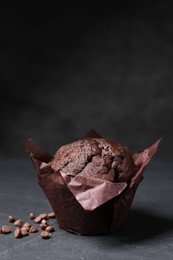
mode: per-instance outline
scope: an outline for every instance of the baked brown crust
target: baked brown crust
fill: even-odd
[[[108,180],[112,182],[117,182],[124,181],[129,182],[130,180],[135,174],[137,170],[137,167],[134,162],[131,154],[126,147],[119,144],[113,141],[100,138],[87,138],[62,146],[56,153],[54,158],[51,163],[51,167],[56,171],[62,173],[62,172],[72,176],[76,176],[76,175],[89,177],[90,178],[98,178]]]

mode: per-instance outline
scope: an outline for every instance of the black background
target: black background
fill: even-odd
[[[1,33],[0,42],[0,87],[1,91],[0,98],[1,119],[0,136],[0,157],[24,157],[23,144],[30,136],[53,154],[60,145],[83,137],[90,128],[94,128],[104,137],[116,140],[127,146],[133,151],[139,150],[149,146],[159,138],[164,137],[157,156],[170,157],[173,151],[172,143],[173,122],[172,124],[173,106],[172,102],[173,90],[173,21],[171,1],[122,1],[118,4],[109,4],[109,1],[89,2],[82,1],[74,3],[63,0],[57,7],[47,3],[30,1],[25,5],[15,3],[11,5],[1,3],[0,12],[0,29]]]

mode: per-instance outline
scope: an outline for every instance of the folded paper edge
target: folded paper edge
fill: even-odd
[[[130,189],[133,185],[138,186],[142,178],[142,174],[143,174],[145,168],[150,161],[151,159],[157,151],[159,145],[162,138],[161,138],[154,143],[154,144],[147,148],[139,152],[135,153],[132,155],[135,163],[138,166],[140,166],[139,170],[137,172],[133,178],[132,177],[131,182],[129,186]]]
[[[89,132],[85,135],[84,139],[87,138],[102,138],[92,127]]]
[[[83,176],[77,176],[74,178],[64,173],[60,173],[64,181],[71,192],[76,199],[83,208],[87,211],[91,211],[95,209],[113,198],[119,195],[127,187],[127,183],[125,182],[113,183],[109,181],[95,178],[90,178]],[[105,191],[109,191],[108,193]]]
[[[44,149],[36,143],[34,142],[32,138],[28,139],[24,144],[24,150],[28,153],[30,157],[35,159],[41,162],[43,162],[47,163],[51,161],[53,157],[54,156],[52,156]]]

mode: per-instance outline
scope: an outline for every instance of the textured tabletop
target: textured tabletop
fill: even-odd
[[[138,189],[126,222],[123,229],[113,234],[102,236],[78,236],[67,232],[59,228],[55,219],[51,220],[56,230],[48,240],[44,240],[39,236],[39,232],[19,239],[15,239],[13,233],[6,235],[0,233],[0,259],[18,260],[31,259],[29,260],[43,259],[56,259],[63,260],[73,259],[77,260],[94,259],[131,259],[135,260],[146,259],[173,259],[173,174],[172,169],[173,163],[166,161],[159,161],[156,156],[148,166],[144,174],[144,178]],[[38,184],[33,166],[29,160],[4,160],[0,159],[0,226],[7,224],[14,230],[13,224],[9,224],[7,218],[9,215],[29,221],[28,215],[31,211],[37,214],[51,211],[50,205]]]

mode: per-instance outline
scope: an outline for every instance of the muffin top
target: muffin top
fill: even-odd
[[[132,155],[126,147],[119,144],[113,141],[100,138],[85,138],[78,141],[65,145],[58,149],[53,159],[50,163],[52,168],[56,171],[61,173],[62,172],[68,175],[74,176],[79,175],[85,176],[91,178],[98,178],[107,180],[113,182],[123,182],[121,181],[129,182],[131,178],[136,174],[137,168],[133,160]]]

